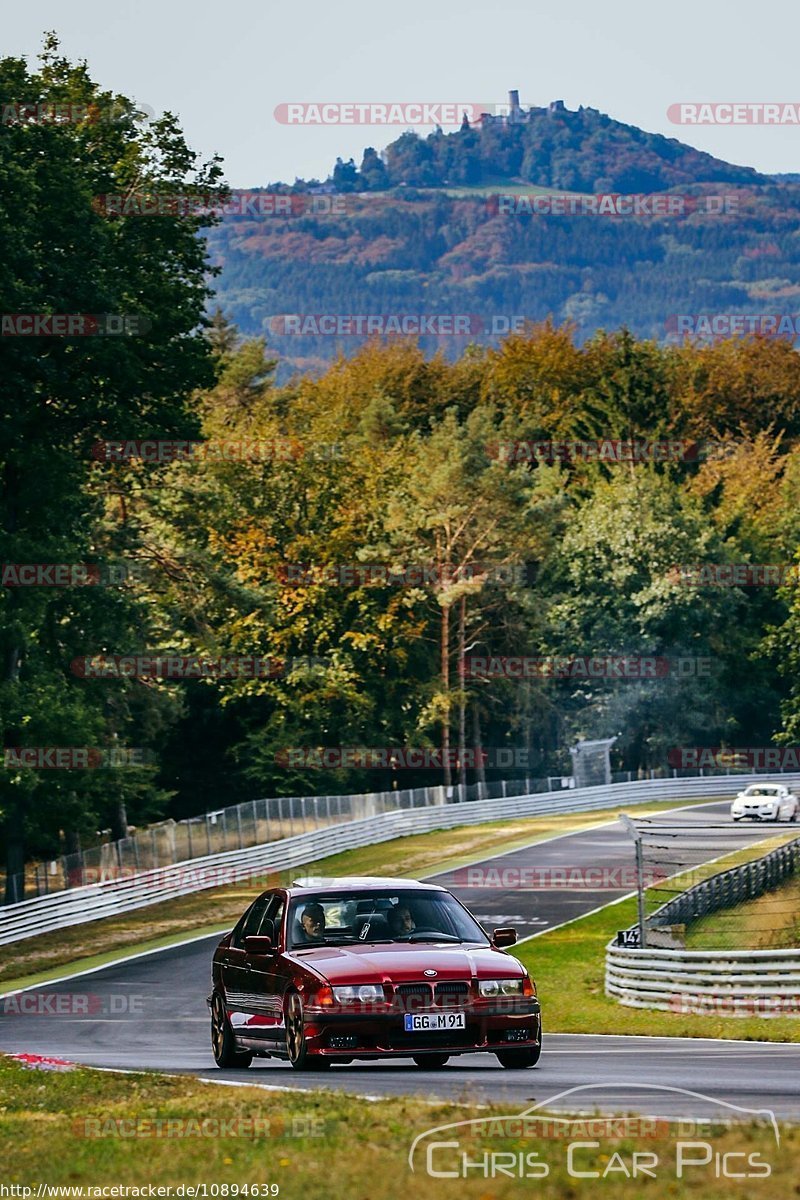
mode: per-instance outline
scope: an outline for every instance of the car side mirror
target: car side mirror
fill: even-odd
[[[514,945],[517,940],[517,930],[512,927],[497,928],[493,931],[492,940],[495,946],[499,948]]]
[[[250,935],[245,937],[244,942],[245,953],[256,956],[262,956],[274,953],[272,938],[268,936],[260,935]]]

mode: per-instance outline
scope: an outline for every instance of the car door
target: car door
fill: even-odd
[[[242,1022],[241,1017],[247,1014],[250,985],[250,969],[248,959],[244,949],[245,938],[252,934],[257,934],[274,893],[267,892],[257,898],[233,932],[229,947],[223,954],[223,979],[231,1022],[235,1030]]]
[[[282,950],[282,928],[285,909],[285,895],[279,891],[272,894],[260,920],[259,927],[248,932],[271,937],[273,944],[273,953],[265,955],[252,955],[245,952],[245,971],[248,1020],[248,1027],[254,1035],[272,1042],[283,1039],[282,1016],[283,984],[279,967]]]

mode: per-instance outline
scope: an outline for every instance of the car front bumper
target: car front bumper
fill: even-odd
[[[541,1037],[541,1011],[538,1001],[531,999],[498,1009],[488,1005],[459,1008],[465,1018],[464,1029],[406,1032],[402,1013],[388,1012],[384,1014],[338,1013],[317,1012],[307,1009],[305,1015],[305,1034],[309,1051],[329,1058],[346,1057],[370,1058],[414,1055],[429,1052],[455,1054],[539,1046]],[[426,1013],[442,1011],[425,1009]]]
[[[763,805],[756,807],[732,808],[732,815],[734,819],[776,820],[780,815],[780,809],[772,805]]]

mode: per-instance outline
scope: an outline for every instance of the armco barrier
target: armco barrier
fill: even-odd
[[[606,951],[606,993],[617,998],[623,1005],[686,1013],[711,1013],[724,1016],[800,1016],[800,949],[745,951],[692,951],[654,948],[634,949],[609,944]]]
[[[0,945],[107,917],[219,885],[224,879],[222,873],[229,869],[231,879],[249,877],[306,865],[333,854],[413,834],[503,819],[624,806],[661,800],[731,796],[758,776],[735,775],[638,781],[509,798],[502,798],[417,809],[407,809],[335,825],[285,839],[177,864],[28,900],[0,908]],[[796,782],[799,776],[783,776]]]

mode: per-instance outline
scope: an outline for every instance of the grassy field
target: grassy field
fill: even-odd
[[[7,990],[44,980],[60,969],[96,966],[127,953],[161,946],[195,935],[229,929],[253,897],[263,889],[304,874],[368,874],[418,877],[435,871],[451,869],[487,855],[502,853],[538,840],[586,828],[614,819],[620,808],[606,810],[501,821],[412,836],[343,853],[289,872],[283,881],[277,875],[209,890],[142,908],[123,915],[79,925],[0,947],[0,987]],[[641,815],[698,802],[687,800],[676,804],[673,800],[634,808]]]
[[[780,887],[758,898],[710,915],[692,923],[686,934],[686,944],[688,949],[727,949],[733,946],[749,949],[780,949],[800,946],[800,878],[795,877]]]
[[[435,190],[444,192],[450,196],[467,198],[503,195],[525,196],[552,195],[581,196],[583,193],[543,185],[514,181],[499,180],[493,183],[476,185],[445,186]]]
[[[767,1178],[736,1179],[737,1194],[749,1197],[788,1197],[796,1193],[800,1130],[782,1128],[780,1148],[767,1124],[719,1125],[696,1134],[666,1123],[613,1131],[572,1132],[576,1140],[592,1136],[599,1146],[576,1153],[574,1169],[607,1174],[605,1179],[578,1178],[568,1173],[568,1141],[544,1121],[523,1131],[490,1125],[491,1120],[518,1114],[530,1104],[472,1107],[467,1103],[437,1103],[411,1097],[370,1102],[333,1091],[285,1092],[249,1087],[223,1087],[184,1077],[77,1070],[45,1075],[0,1057],[0,1143],[3,1147],[1,1183],[31,1187],[35,1198],[39,1184],[84,1187],[112,1185],[169,1187],[206,1185],[207,1195],[234,1196],[234,1188],[274,1185],[281,1200],[323,1200],[345,1196],[358,1200],[394,1200],[405,1193],[421,1200],[508,1200],[527,1188],[544,1200],[594,1196],[598,1185],[630,1200],[647,1195],[721,1200],[730,1194],[731,1181],[719,1177],[717,1153],[751,1154],[752,1172],[770,1170]],[[455,1172],[456,1177],[434,1178],[426,1172],[424,1152],[416,1155],[413,1175],[407,1159],[413,1139],[428,1129],[480,1118],[482,1137],[476,1128],[439,1134],[439,1140],[459,1140],[459,1149],[437,1150],[433,1169]],[[683,1179],[675,1177],[680,1142],[700,1137],[714,1150],[709,1164],[685,1168]],[[629,1178],[635,1151],[658,1157],[647,1161],[656,1179]],[[542,1178],[519,1179],[517,1164],[533,1153]],[[463,1155],[485,1166],[459,1179]],[[500,1174],[491,1154],[504,1154]],[[531,1090],[543,1092],[531,1071]],[[750,1169],[740,1157],[735,1170]]]

